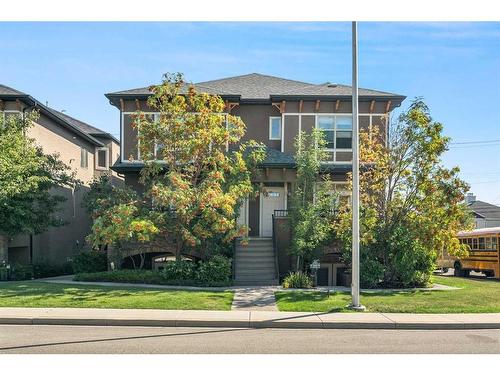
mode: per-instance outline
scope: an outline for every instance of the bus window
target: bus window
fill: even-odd
[[[478,240],[477,238],[473,238],[472,241],[472,249],[474,250],[478,249]]]
[[[480,250],[484,250],[485,248],[485,239],[484,237],[480,237],[479,240],[479,248]]]
[[[485,240],[485,249],[490,250],[491,250],[492,246],[491,248],[491,237],[486,237]]]
[[[497,237],[492,237],[491,240],[492,244],[492,248],[493,250],[497,250],[498,246],[497,248]]]
[[[472,238],[467,238],[467,243],[469,247],[469,249],[472,249]]]

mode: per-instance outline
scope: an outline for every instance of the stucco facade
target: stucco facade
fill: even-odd
[[[61,209],[56,215],[67,224],[61,227],[52,227],[40,234],[26,233],[9,239],[9,247],[8,254],[1,259],[13,264],[32,264],[45,263],[59,265],[71,260],[75,253],[85,247],[85,237],[90,233],[91,221],[90,216],[81,206],[83,196],[89,190],[89,186],[93,179],[103,174],[109,175],[114,183],[119,183],[121,179],[118,174],[110,169],[111,165],[119,158],[119,141],[110,135],[100,130],[62,113],[45,106],[30,96],[13,89],[0,85],[0,115],[13,114],[23,116],[29,111],[36,110],[39,114],[38,118],[28,130],[27,136],[33,138],[42,148],[45,154],[57,154],[60,160],[70,167],[77,179],[81,182],[75,189],[61,188],[54,189],[54,193],[65,197],[66,201],[61,205]],[[101,156],[100,167],[97,162],[97,153],[101,149]],[[102,162],[105,154],[107,158],[106,163]]]

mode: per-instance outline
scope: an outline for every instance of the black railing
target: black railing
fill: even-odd
[[[276,231],[276,227],[275,223],[276,213],[277,210],[273,211],[275,212],[272,216],[272,240],[274,255],[275,260],[275,264],[276,280],[277,278],[279,283],[279,272],[278,251],[277,240]]]
[[[275,260],[276,278],[279,280],[280,274],[279,270],[278,243],[276,232],[276,219],[279,218],[287,218],[288,216],[288,210],[274,210],[274,212],[272,215],[272,238],[273,248]]]

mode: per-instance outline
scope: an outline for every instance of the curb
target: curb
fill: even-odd
[[[420,324],[416,323],[363,323],[347,322],[325,323],[319,322],[315,323],[275,322],[271,321],[261,322],[253,322],[201,321],[152,320],[142,319],[132,319],[128,320],[112,319],[91,319],[37,318],[0,318],[0,325],[52,325],[85,326],[114,326],[119,327],[123,326],[148,327],[180,327],[231,328],[250,328],[259,329],[266,328],[289,329],[372,329],[395,330],[463,330],[486,329],[500,329],[500,323],[435,323],[424,323]]]
[[[243,328],[320,329],[373,329],[418,330],[454,330],[477,329],[500,329],[500,314],[496,313],[488,314],[392,314],[370,313],[305,313],[262,311],[214,311],[192,310],[131,310],[109,309],[44,308],[0,308],[0,324],[11,325],[64,325],[174,327]]]

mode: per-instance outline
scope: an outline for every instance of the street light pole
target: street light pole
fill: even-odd
[[[359,275],[360,271],[359,258],[359,240],[360,236],[359,229],[359,127],[358,104],[358,54],[357,31],[357,21],[352,22],[352,128],[352,148],[353,152],[352,169],[352,274],[351,291],[352,301],[350,307],[355,310],[365,310],[364,306],[360,304],[360,279]]]

